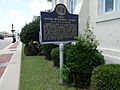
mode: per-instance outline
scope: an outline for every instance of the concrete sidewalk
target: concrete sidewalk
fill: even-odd
[[[15,42],[17,43],[13,43],[8,46],[5,48],[1,50],[0,51],[0,90],[18,90],[19,86],[20,69],[21,63],[21,53],[22,43],[19,41]]]

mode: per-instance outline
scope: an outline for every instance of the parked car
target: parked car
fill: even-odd
[[[0,35],[0,39],[4,40],[4,36]]]

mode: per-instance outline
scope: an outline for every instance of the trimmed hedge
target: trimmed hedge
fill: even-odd
[[[58,59],[60,58],[59,53],[59,48],[57,47],[58,48],[53,48],[51,52],[51,56],[55,67],[56,66],[59,67],[60,60]],[[65,44],[64,47],[64,63],[63,61],[64,65],[66,62],[65,58],[66,60],[66,53],[68,52],[66,52],[69,48],[69,47],[73,45],[71,44]]]
[[[108,65],[103,65],[98,67],[93,70],[91,80],[91,90],[120,90],[120,65],[118,64],[106,64]]]
[[[58,45],[52,44],[43,44],[42,47],[42,51],[47,60],[51,60],[52,59],[51,56],[51,50],[54,48],[58,47]]]
[[[51,53],[52,61],[53,59],[54,66],[58,66],[59,68],[59,48],[54,48],[55,49],[52,49]]]
[[[91,48],[93,47],[90,47],[90,43],[85,45],[82,44],[84,43],[80,43],[73,46],[70,46],[70,49],[68,49],[66,55],[67,55],[66,58],[66,62],[64,66],[63,73],[64,71],[63,76],[64,82],[74,86],[77,87],[86,87],[90,86],[91,78],[92,70],[96,67],[105,63],[103,55],[98,50],[94,49]],[[87,49],[87,46],[86,45],[89,45]]]
[[[32,56],[37,55],[39,51],[37,47],[33,45],[32,46],[28,44],[25,44],[24,51],[25,55],[28,56]]]

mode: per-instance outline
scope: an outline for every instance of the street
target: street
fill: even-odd
[[[4,40],[1,40],[0,38],[0,50],[4,48],[12,43],[12,37],[8,38],[4,38]]]

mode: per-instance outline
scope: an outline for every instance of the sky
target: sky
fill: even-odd
[[[2,31],[6,31],[10,33],[12,28],[12,23],[14,26],[14,30],[17,30],[15,31],[20,32],[23,26],[27,23],[31,22],[33,18],[33,16],[38,16],[40,15],[40,11],[43,11],[51,9],[51,7],[52,7],[50,2],[48,2],[45,0],[0,0],[0,32]]]

